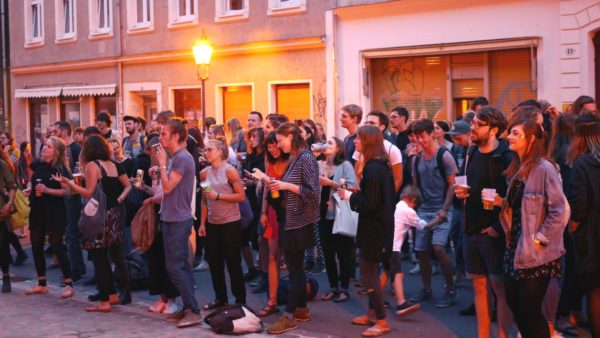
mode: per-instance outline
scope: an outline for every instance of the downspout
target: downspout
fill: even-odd
[[[123,40],[122,5],[123,2],[121,0],[117,0],[118,7],[119,13],[119,39],[118,43],[119,53],[118,51],[119,60],[117,64],[118,70],[118,75],[117,98],[117,115],[116,113],[117,121],[117,130],[123,135],[121,119],[124,114],[123,109],[123,93],[123,64],[122,60],[123,52]]]
[[[11,107],[12,109],[11,92],[10,65],[10,46],[9,25],[8,14],[9,16],[8,0],[2,0],[1,5],[0,22],[1,20],[1,28],[2,33],[0,37],[0,45],[2,49],[2,63],[3,77],[1,86],[3,105],[2,104],[3,113],[0,117],[0,125],[3,130],[10,130],[11,124]]]

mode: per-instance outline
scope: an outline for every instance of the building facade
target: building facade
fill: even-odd
[[[106,111],[115,117],[113,128],[120,128],[122,115],[140,115],[151,121],[160,110],[170,110],[195,125],[201,117],[201,90],[205,90],[207,116],[214,116],[220,124],[233,117],[240,118],[242,125],[251,109],[267,113],[284,113],[293,118],[309,118],[325,121],[325,25],[324,16],[328,2],[317,0],[19,0],[10,0],[11,74],[12,91],[11,128],[17,139],[39,142],[49,123],[61,119],[69,120],[74,126],[92,125],[97,112]],[[215,47],[205,88],[201,88],[191,49],[204,32]]]

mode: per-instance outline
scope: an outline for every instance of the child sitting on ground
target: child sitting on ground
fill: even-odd
[[[420,190],[412,185],[408,185],[401,191],[400,202],[397,203],[394,216],[395,220],[395,225],[392,254],[390,260],[390,274],[394,280],[393,285],[396,298],[398,303],[396,314],[399,316],[404,316],[411,313],[419,311],[420,305],[405,299],[403,287],[403,275],[401,265],[401,248],[407,232],[411,226],[421,230],[426,226],[426,222],[419,218],[415,210],[414,210],[420,201],[422,196]]]

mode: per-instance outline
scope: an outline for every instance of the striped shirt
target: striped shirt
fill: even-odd
[[[307,225],[316,223],[319,219],[320,215],[319,205],[320,201],[321,187],[319,183],[319,173],[318,162],[310,151],[304,150],[298,154],[297,158],[292,159],[282,181],[300,186],[300,194],[296,194],[288,191],[285,192],[285,229],[287,230],[299,228]]]

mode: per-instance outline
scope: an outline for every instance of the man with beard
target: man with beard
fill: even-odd
[[[506,142],[497,138],[507,127],[506,117],[497,109],[486,105],[478,111],[471,125],[471,141],[474,145],[469,147],[461,175],[467,175],[467,187],[455,185],[456,198],[464,199],[464,223],[465,231],[463,239],[463,250],[467,275],[472,279],[473,285],[479,337],[490,337],[490,318],[488,296],[488,289],[490,285],[496,295],[499,330],[498,338],[508,337],[511,326],[511,313],[506,303],[504,290],[502,262],[505,243],[502,229],[499,220],[500,208],[496,207],[492,210],[484,210],[481,191],[485,188],[494,188],[500,196],[505,197],[507,189],[507,181],[503,173],[510,164],[514,154],[509,150]]]
[[[122,145],[123,151],[126,157],[135,158],[142,152],[145,147],[146,140],[144,135],[140,133],[140,123],[138,117],[127,115],[123,118],[125,129],[128,135],[123,140]]]

